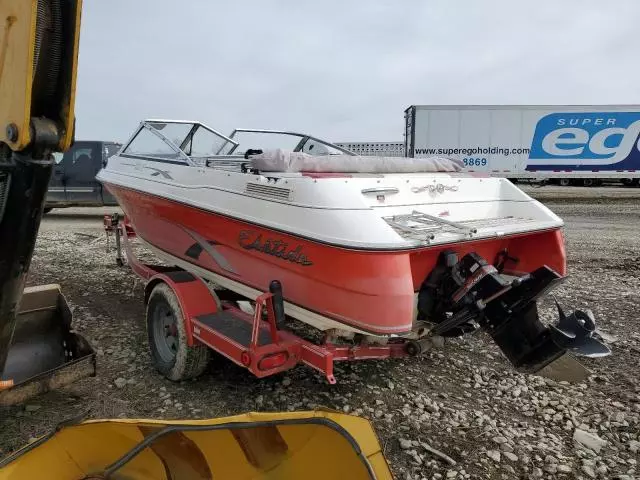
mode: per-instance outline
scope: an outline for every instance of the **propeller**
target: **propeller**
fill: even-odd
[[[584,311],[580,310],[576,310],[567,316],[557,301],[555,301],[559,315],[558,324],[549,326],[552,340],[560,347],[569,350],[578,355],[592,358],[603,357],[611,354],[611,350],[605,344],[593,337],[596,329],[593,313],[589,310]]]

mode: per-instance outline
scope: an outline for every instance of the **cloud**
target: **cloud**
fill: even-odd
[[[126,140],[141,119],[153,117],[198,119],[226,133],[236,127],[285,128],[304,131],[335,141],[402,141],[404,109],[412,104],[562,104],[640,103],[636,61],[635,20],[640,15],[640,3],[634,0],[611,2],[587,1],[452,1],[289,2],[275,0],[234,2],[143,0],[84,1],[77,97],[77,138]]]

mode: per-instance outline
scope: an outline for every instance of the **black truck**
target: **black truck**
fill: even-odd
[[[115,142],[101,141],[76,141],[70,149],[63,154],[59,153],[54,154],[56,161],[56,165],[52,174],[47,193],[44,213],[48,213],[54,208],[78,206],[114,206],[118,204],[115,199],[95,178],[97,173],[107,163],[108,159],[120,149],[121,145]]]

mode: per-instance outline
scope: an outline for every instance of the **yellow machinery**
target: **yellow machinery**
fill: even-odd
[[[74,102],[81,7],[80,0],[0,0],[0,405],[12,404],[95,373],[95,355],[89,344],[80,336],[71,332],[71,314],[57,284],[24,290],[25,283],[41,219],[44,201],[54,162],[52,153],[68,150],[73,140],[74,126]]]
[[[0,464],[0,480],[45,479],[205,480],[218,479],[242,480],[249,479],[295,479],[314,480],[341,479],[356,480],[393,478],[369,421],[358,417],[326,411],[287,413],[252,413],[231,417],[197,421],[101,420],[68,426],[23,448]]]

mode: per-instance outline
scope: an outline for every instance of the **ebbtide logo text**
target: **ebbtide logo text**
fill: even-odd
[[[540,170],[546,167],[557,169],[570,168],[576,170],[591,170],[636,169],[640,168],[640,112],[566,112],[547,115],[538,121],[533,137],[527,170]]]

